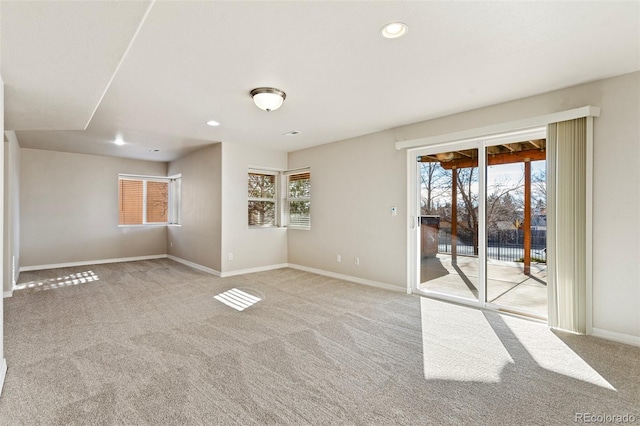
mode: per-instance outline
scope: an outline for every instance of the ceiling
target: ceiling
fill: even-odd
[[[90,1],[52,2],[1,1],[0,5],[1,25],[1,71],[5,84],[5,128],[14,130],[22,147],[165,161],[173,160],[205,145],[222,141],[289,151],[301,149],[639,70],[640,66],[640,2],[404,2],[266,2]],[[285,90],[287,97],[282,109],[268,113],[255,108],[249,95],[251,88],[270,86]],[[406,22],[410,31],[402,38],[391,40],[380,37],[381,26],[392,21]],[[118,135],[127,143],[121,147],[111,143]],[[222,125],[209,128],[204,122],[214,119]],[[282,135],[297,129],[298,135]]]

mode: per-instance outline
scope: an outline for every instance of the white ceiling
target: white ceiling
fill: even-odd
[[[22,147],[169,161],[205,145],[221,141],[292,151],[630,72],[640,70],[640,2],[302,2],[168,2],[49,2],[1,1],[1,70],[5,85],[5,126],[16,133]],[[248,91],[259,86],[274,86],[288,93],[282,109],[269,114],[254,107]],[[378,33],[384,23],[403,21],[411,28],[405,38],[385,40]],[[112,142],[118,134],[128,143],[118,148]],[[214,129],[204,123],[213,118],[222,124]],[[296,136],[281,135],[293,129],[302,132]]]

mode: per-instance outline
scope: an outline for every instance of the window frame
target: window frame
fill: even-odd
[[[268,175],[275,177],[275,187],[276,189],[274,198],[265,198],[251,197],[247,193],[247,209],[250,201],[258,202],[263,201],[274,202],[275,215],[274,224],[264,225],[252,225],[247,222],[248,229],[280,229],[311,230],[311,212],[309,212],[309,225],[292,225],[289,223],[289,203],[295,201],[306,201],[311,204],[311,167],[288,170],[277,170],[265,168],[253,167],[248,167],[247,180],[251,174]],[[299,197],[293,198],[289,197],[289,176],[300,174],[309,174],[309,197]]]
[[[274,223],[265,225],[253,224],[253,225],[249,222],[249,218],[247,216],[247,224],[249,229],[269,229],[282,227],[281,198],[281,172],[277,171],[255,168],[249,168],[247,175],[247,182],[251,175],[259,175],[274,176],[275,185],[274,198],[260,197],[251,197],[247,191],[247,214],[249,211],[249,202],[274,202]]]
[[[120,186],[119,184],[121,180],[142,181],[142,223],[138,224],[121,224],[118,217],[118,227],[164,226],[181,226],[181,185],[182,175],[178,174],[166,177],[145,175],[139,175],[120,173],[118,176],[118,197],[120,197]],[[148,222],[147,211],[147,182],[156,182],[167,183],[168,194],[167,195],[167,222]]]
[[[288,229],[305,230],[311,230],[311,180],[311,172],[309,167],[305,168],[290,170],[283,172],[285,182],[284,189],[284,209],[283,213],[284,217],[284,224]],[[309,202],[309,225],[299,225],[290,223],[290,208],[291,202]],[[309,197],[291,197],[289,185],[290,183],[290,177],[296,175],[309,174]]]

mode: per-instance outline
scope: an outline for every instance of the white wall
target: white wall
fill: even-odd
[[[248,229],[248,206],[247,202],[248,168],[253,167],[285,170],[287,166],[287,156],[285,152],[228,143],[222,143],[222,240],[221,249],[222,255],[220,272],[226,273],[248,269],[283,264],[287,262],[287,229],[275,228]],[[234,259],[229,261],[228,253],[233,253]]]
[[[395,129],[396,140],[407,140],[531,117],[589,105],[601,106],[601,116],[594,120],[593,232],[594,241],[593,262],[593,328],[629,336],[640,337],[640,221],[640,193],[637,189],[640,185],[640,71],[541,95]]]
[[[220,272],[221,258],[221,143],[202,149],[169,163],[168,170],[168,175],[182,174],[181,201],[182,218],[180,227],[168,227],[168,233],[169,245],[168,254],[206,267]]]
[[[163,254],[167,254],[167,231],[166,226],[118,227],[118,173],[160,176],[166,176],[167,167],[166,163],[29,149],[22,148],[20,154],[20,216],[20,266],[24,267]]]
[[[628,336],[634,341],[640,337],[640,142],[640,73],[637,72],[494,106],[401,127],[393,130],[290,153],[289,167],[312,166],[312,232],[289,232],[289,262],[402,286],[406,286],[406,211],[406,169],[405,152],[394,152],[393,147],[395,141],[415,139],[532,117],[589,105],[601,106],[601,116],[594,121],[593,231],[594,243],[593,276],[593,328],[615,335]],[[345,179],[356,180],[362,190],[349,192],[342,186]],[[361,268],[354,268],[349,257],[360,254]],[[398,218],[390,217],[388,211],[393,204],[399,207]],[[343,251],[343,264],[335,263],[335,255]]]
[[[5,253],[4,260],[4,292],[10,294],[14,286],[18,279],[20,259],[19,252],[19,241],[20,235],[19,231],[20,223],[19,194],[20,152],[20,148],[13,132],[9,132],[9,141],[4,143],[5,158],[4,159],[4,176],[5,180],[4,185],[4,215],[4,227],[5,231],[4,246]]]
[[[406,174],[405,170],[406,153],[395,150],[393,134],[387,131],[289,153],[289,168],[311,167],[311,231],[288,230],[289,263],[393,285],[406,289]],[[391,206],[398,207],[398,216],[391,216]],[[341,264],[336,261],[338,253],[342,258]],[[359,266],[355,265],[354,258],[359,257]]]

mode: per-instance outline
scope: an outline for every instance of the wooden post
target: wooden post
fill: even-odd
[[[530,275],[531,253],[531,163],[529,158],[526,158],[524,162],[524,221],[523,225],[524,231],[524,274]]]
[[[453,166],[452,171],[452,191],[451,214],[451,242],[452,260],[452,264],[457,264],[457,168]]]

